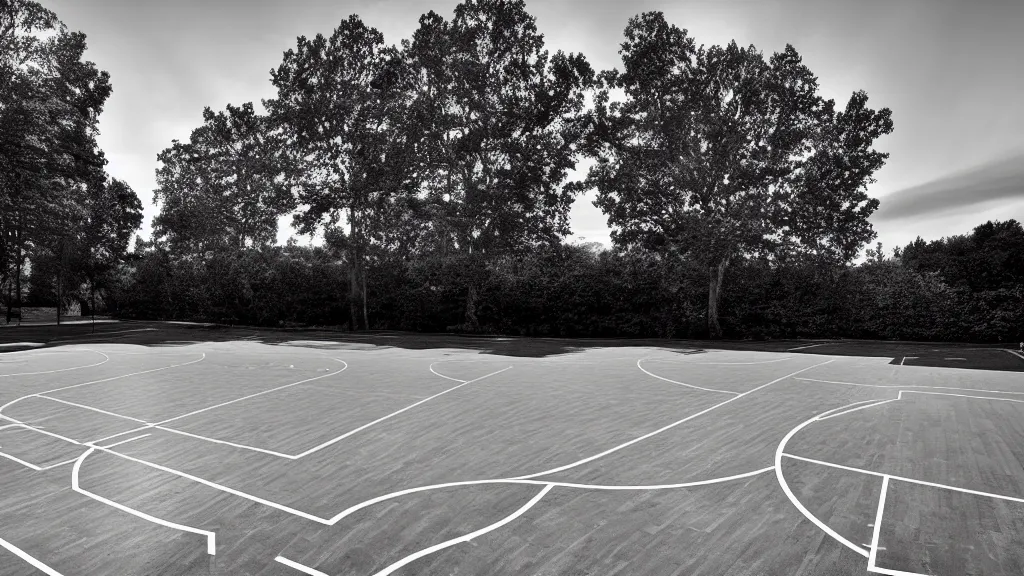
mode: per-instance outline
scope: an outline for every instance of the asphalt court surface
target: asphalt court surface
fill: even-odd
[[[365,574],[538,573],[561,574],[1017,574],[1024,563],[1024,358],[994,346],[811,341],[722,343],[491,338],[378,333],[347,335],[324,331],[279,332],[166,323],[111,323],[99,327],[29,327],[0,331],[0,391],[0,574]]]

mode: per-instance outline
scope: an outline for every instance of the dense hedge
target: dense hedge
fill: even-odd
[[[376,258],[368,268],[367,311],[371,328],[437,332],[459,329],[468,282],[475,281],[479,295],[477,313],[484,332],[530,336],[699,338],[706,334],[707,272],[689,263],[646,252],[598,250],[595,246],[562,245],[478,270],[459,257]],[[1024,339],[1024,289],[1015,269],[1000,271],[1000,266],[1015,267],[1011,249],[1001,258],[923,258],[909,246],[898,259],[878,256],[855,266],[831,266],[806,260],[784,264],[742,259],[727,270],[721,306],[721,324],[728,338],[780,338],[805,337],[1006,342]],[[140,252],[123,272],[120,286],[108,296],[123,317],[210,321],[265,326],[310,325],[347,327],[349,285],[344,261],[324,248],[290,246],[175,260],[164,250],[156,247]]]

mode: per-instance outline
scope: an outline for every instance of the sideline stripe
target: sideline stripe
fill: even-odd
[[[980,491],[949,485],[925,481],[907,477],[881,473],[875,471],[853,467],[846,466],[834,463],[812,459],[788,453],[784,453],[783,455],[790,458],[824,466],[881,477],[888,478],[904,482],[927,486],[980,496],[1009,501],[1024,503],[1024,498],[1002,495]]]
[[[511,369],[511,366],[505,368],[463,383],[421,400],[392,413],[366,424],[299,454],[293,458],[296,459],[306,456],[336,443],[354,434],[385,420],[389,419],[428,401],[467,385]]]
[[[161,425],[190,416],[218,408],[269,393],[304,383],[339,374],[348,368],[348,364],[344,361],[334,358],[330,358],[338,362],[344,364],[343,368],[335,372],[330,372],[326,374],[292,383],[249,395],[236,399],[198,410],[169,419],[158,422],[154,425]]]
[[[98,447],[92,447],[81,455],[75,462],[72,472],[72,489],[76,492],[122,511],[139,517],[150,522],[177,530],[193,533],[203,536],[207,539],[207,551],[209,555],[215,555],[216,551],[215,540],[215,534],[210,531],[195,528],[160,519],[145,513],[128,507],[103,497],[81,488],[79,482],[80,467],[85,458],[94,452]],[[143,435],[132,439],[132,440],[143,437]],[[118,444],[129,441],[127,440]]]
[[[2,538],[0,538],[0,546],[1,546],[24,560],[29,564],[49,576],[63,576],[62,574],[51,568]]]
[[[884,400],[856,408],[845,410],[838,412],[825,416],[819,416],[817,420],[822,420],[831,418],[839,416],[864,408],[868,408],[884,404],[898,400],[899,398],[894,398],[892,399]]]
[[[868,565],[869,569],[875,567],[881,526],[886,498],[890,477],[886,475],[883,475],[881,490],[873,528],[873,532],[868,561]]]
[[[637,359],[637,367],[642,371],[652,377],[681,386],[692,388],[705,391],[730,394],[737,395],[737,397],[740,393],[732,391],[721,390],[701,387],[680,382],[668,379],[650,372],[641,366],[642,359]]]
[[[386,576],[414,561],[425,556],[460,543],[467,542],[477,537],[502,527],[522,515],[542,499],[553,487],[549,485],[545,487],[526,504],[502,520],[466,535],[430,547],[408,556],[379,572],[374,576]]]
[[[913,388],[932,389],[951,390],[1016,395],[1024,395],[1024,392],[987,390],[979,389],[937,386],[915,385],[892,385],[870,384],[825,380],[809,378],[794,378],[795,380],[862,387],[868,387],[886,389],[904,389]]]
[[[276,556],[275,561],[295,569],[310,576],[329,576],[325,573],[303,565],[283,557],[284,556]]]
[[[107,411],[97,408],[45,395],[41,393],[35,395],[36,397],[57,402],[76,407],[93,411],[118,418],[129,420],[145,424],[149,422],[132,417],[122,415]]]
[[[262,504],[324,525],[331,525],[329,521],[323,518],[261,498],[200,478],[196,476],[137,458],[98,446],[92,447],[124,459],[131,461],[165,472],[182,477],[218,490]]]
[[[527,479],[554,473],[575,467],[597,459],[627,447],[668,430],[711,411],[778,382],[814,368],[833,362],[834,358],[796,371],[781,377],[743,393],[737,395],[729,399],[649,433],[590,457],[565,465],[540,472],[516,477],[516,479]]]
[[[803,346],[787,349],[787,351],[792,351],[810,348],[825,345],[829,343],[817,343],[819,344],[815,344]]]
[[[1007,352],[1011,354],[1024,360],[1024,355],[1014,350],[1008,349],[1003,349]]]

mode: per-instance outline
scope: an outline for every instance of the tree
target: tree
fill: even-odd
[[[62,263],[81,241],[86,218],[89,186],[104,178],[103,167],[106,162],[96,143],[99,113],[111,92],[108,74],[82,58],[86,49],[85,34],[67,31],[54,14],[29,0],[8,0],[0,3],[0,122],[5,128],[0,134],[0,258],[0,281],[14,288],[20,308],[22,269],[30,252],[38,259],[52,258]],[[11,303],[8,297],[8,320]],[[57,270],[64,272],[63,264]]]
[[[154,219],[153,226],[156,237],[165,238],[176,254],[204,255],[210,251],[235,250],[272,244],[276,239],[278,217],[292,208],[293,203],[288,185],[289,167],[283,154],[279,134],[272,126],[268,116],[257,114],[250,102],[238,107],[228,104],[225,111],[214,113],[208,106],[203,113],[204,124],[193,131],[187,143],[176,141],[157,156],[162,166],[156,170],[158,187],[153,200],[162,202],[161,211]]]
[[[405,114],[408,101],[407,76],[397,48],[385,46],[382,34],[353,15],[339,24],[330,37],[298,38],[296,49],[287,51],[280,66],[271,72],[273,85],[278,89],[278,97],[265,103],[287,135],[287,148],[302,168],[294,178],[300,210],[294,218],[299,232],[308,234],[334,229],[335,244],[344,251],[348,259],[351,327],[359,328],[358,297],[362,294],[363,325],[367,327],[365,259],[371,243],[387,233],[387,214],[392,214],[395,197],[413,188],[409,170],[412,145]],[[350,232],[338,234],[337,225],[346,219]]]
[[[724,274],[732,258],[758,254],[779,257],[792,252],[825,255],[839,261],[849,261],[875,235],[866,219],[879,204],[864,191],[887,156],[870,148],[874,139],[893,130],[888,108],[876,112],[866,107],[867,94],[855,92],[843,112],[835,112],[834,103],[817,96],[818,82],[792,45],[767,59],[752,46],[743,49],[733,42],[725,46],[697,47],[687,31],[668,24],[660,12],[648,12],[630,19],[621,48],[624,71],[611,70],[601,74],[605,86],[595,100],[596,125],[591,151],[597,160],[583,187],[598,189],[596,204],[607,215],[616,244],[645,246],[699,262],[709,273],[707,316],[709,335],[720,337],[718,307]],[[612,90],[623,92],[624,101],[611,101]]]
[[[477,286],[481,272],[492,261],[558,240],[568,232],[568,215],[574,189],[561,186],[569,170],[575,167],[580,145],[586,133],[585,92],[593,83],[593,71],[581,54],[549,54],[522,0],[467,0],[456,7],[453,20],[449,22],[432,12],[421,17],[419,29],[404,46],[415,81],[411,112],[422,134],[417,152],[421,193],[430,222],[425,239],[442,255],[452,252],[461,260],[459,268],[467,272],[465,327],[475,331],[480,326],[476,314]]]

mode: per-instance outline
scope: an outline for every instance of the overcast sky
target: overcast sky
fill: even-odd
[[[822,93],[843,106],[853,90],[866,89],[871,107],[890,107],[896,129],[876,145],[892,155],[868,192],[883,204],[871,221],[888,250],[920,236],[929,239],[966,232],[988,219],[1024,218],[1024,0],[847,0],[699,1],[527,0],[551,51],[583,52],[596,70],[620,66],[618,51],[627,18],[642,11],[659,10],[703,44],[753,44],[768,55],[792,43],[819,79]],[[100,143],[109,160],[108,172],[130,184],[146,205],[143,236],[149,235],[157,153],[174,139],[185,140],[201,120],[202,109],[274,97],[268,74],[300,35],[330,34],[337,22],[355,13],[395,44],[413,33],[420,15],[430,10],[450,18],[457,1],[448,0],[171,0],[41,0],[71,28],[88,34],[88,58],[111,73],[114,91],[101,118]],[[572,214],[573,236],[609,243],[606,221],[589,196],[577,199]],[[285,240],[292,232],[284,228],[278,237]]]

